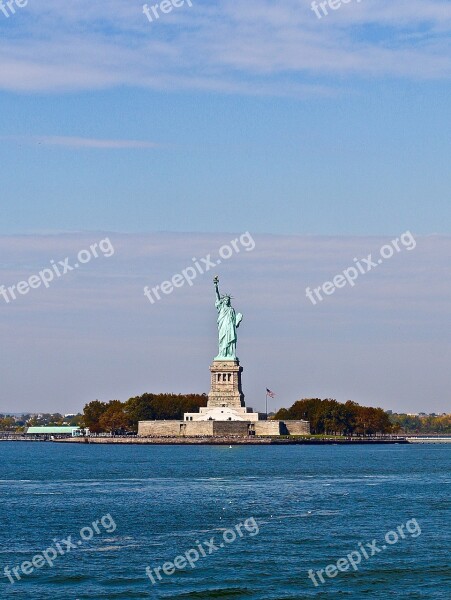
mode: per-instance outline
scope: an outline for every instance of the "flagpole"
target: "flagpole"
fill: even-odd
[[[268,412],[267,408],[268,396],[268,392],[266,392],[266,404],[265,402],[266,410],[266,420],[268,420]]]

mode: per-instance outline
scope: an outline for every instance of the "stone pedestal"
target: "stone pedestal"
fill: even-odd
[[[253,412],[252,408],[246,407],[243,394],[241,380],[241,376],[243,369],[240,365],[238,359],[232,360],[217,360],[215,359],[210,367],[211,379],[211,387],[208,396],[208,402],[207,407],[201,407],[198,413],[185,413],[184,417],[184,421],[240,421],[251,422],[265,419],[266,415]]]
[[[208,397],[208,408],[229,408],[233,409],[245,407],[244,396],[241,383],[241,376],[243,369],[239,364],[239,360],[214,360],[210,367],[211,377],[211,388]]]

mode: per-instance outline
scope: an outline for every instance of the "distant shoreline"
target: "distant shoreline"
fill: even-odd
[[[397,438],[326,438],[295,436],[289,438],[273,437],[269,436],[265,437],[148,437],[76,437],[58,438],[52,439],[48,438],[31,438],[23,436],[0,437],[0,442],[43,442],[81,444],[108,444],[137,445],[269,445],[369,445],[422,444],[442,444],[451,443],[451,436],[401,436]]]
[[[405,444],[409,443],[405,438],[385,440],[381,439],[339,439],[297,438],[255,437],[204,437],[206,438],[173,437],[137,438],[117,437],[89,437],[85,438],[64,438],[49,440],[28,440],[23,438],[16,440],[2,440],[5,441],[46,441],[55,443],[98,444],[148,445],[260,445],[375,445],[398,444]]]

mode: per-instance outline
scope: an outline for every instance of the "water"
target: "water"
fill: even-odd
[[[336,597],[346,599],[376,598],[427,599],[450,598],[451,578],[449,566],[451,455],[450,446],[293,446],[283,447],[115,446],[0,442],[0,542],[0,572],[30,560],[47,548],[67,538],[76,546],[55,559],[53,567],[41,566],[12,585],[6,577],[0,580],[0,598],[54,600],[173,598],[180,600],[211,599],[281,600]],[[388,547],[344,572],[315,585],[306,572],[321,570],[374,539]],[[218,550],[199,558],[194,569],[188,567],[152,584],[144,569],[159,567],[212,538]],[[235,540],[224,544],[223,531],[254,517],[259,533],[250,519]],[[385,533],[409,522],[413,536],[405,528],[397,543],[389,545],[384,540]],[[93,539],[81,541],[80,530],[87,526],[82,535]],[[422,528],[420,536],[412,519]],[[91,525],[97,520],[98,534]]]

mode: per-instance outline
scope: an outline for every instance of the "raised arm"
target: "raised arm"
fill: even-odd
[[[219,288],[218,290],[219,279],[216,275],[213,281],[215,286],[216,300],[219,301],[220,299]]]

